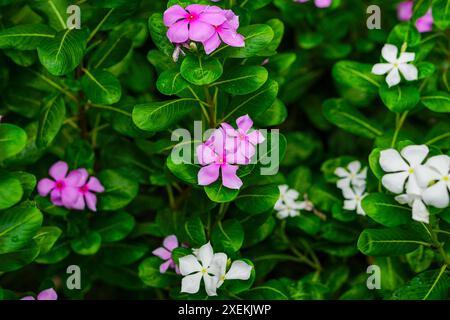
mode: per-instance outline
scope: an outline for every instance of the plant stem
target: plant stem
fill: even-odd
[[[172,186],[169,185],[167,186],[166,187],[169,199],[169,204],[171,209],[176,209],[176,204],[173,192]]]
[[[399,117],[397,113],[396,126],[396,130],[395,130],[391,144],[391,148],[394,148],[397,141],[398,136],[400,131],[403,126],[406,119],[408,115],[408,111],[406,111]]]

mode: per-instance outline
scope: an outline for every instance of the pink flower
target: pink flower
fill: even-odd
[[[171,235],[166,237],[163,242],[163,247],[160,247],[156,249],[152,252],[154,255],[159,257],[164,260],[166,261],[160,265],[160,273],[164,273],[170,268],[175,269],[176,273],[180,274],[178,266],[175,263],[172,258],[172,252],[175,248],[179,247],[179,244],[176,236],[175,235]]]
[[[80,187],[78,187],[78,192],[80,196],[78,197],[78,201],[71,206],[72,209],[79,210],[84,210],[86,204],[89,209],[95,212],[97,211],[96,206],[97,202],[97,198],[95,193],[101,193],[105,191],[104,187],[96,177],[90,177],[88,181],[89,174],[86,169],[82,168],[77,170],[81,176],[80,183]]]
[[[187,6],[185,10],[179,5],[175,5],[167,9],[164,14],[164,23],[169,29],[167,32],[167,36],[172,43],[184,43],[189,40],[203,42],[214,36],[215,30],[214,26],[220,25],[226,21],[226,19],[222,9],[216,6],[209,6],[194,4]]]
[[[225,132],[226,136],[225,148],[229,151],[235,154],[236,163],[243,164],[248,164],[256,152],[255,145],[262,143],[265,139],[263,135],[257,130],[249,132],[253,125],[253,121],[247,114],[238,118],[236,121],[238,128],[236,131],[233,127],[226,123],[222,123],[221,125]]]
[[[412,0],[402,2],[397,5],[397,16],[400,21],[408,21],[412,19],[413,13],[413,8],[414,4]],[[430,8],[425,15],[417,19],[415,25],[418,31],[422,33],[432,31],[433,22],[432,9]]]
[[[46,178],[40,180],[37,189],[40,196],[45,197],[50,193],[50,198],[54,205],[59,206],[64,206],[70,208],[74,203],[78,201],[79,196],[78,187],[80,187],[81,174],[77,171],[73,171],[68,174],[68,166],[66,162],[60,161],[52,166],[49,171],[49,174],[54,180]]]
[[[204,186],[209,185],[217,181],[221,171],[222,177],[222,184],[226,187],[232,189],[240,189],[242,182],[236,173],[240,166],[232,164],[238,163],[233,152],[228,152],[225,144],[227,140],[223,129],[217,129],[207,142],[197,147],[197,156],[200,163],[203,166],[198,173],[198,184]]]
[[[51,289],[44,290],[39,293],[36,299],[32,296],[27,296],[20,299],[20,300],[57,300],[58,296],[56,292],[53,288],[49,288]]]
[[[316,7],[321,8],[326,8],[332,5],[332,0],[314,0]],[[294,2],[300,3],[304,3],[310,1],[308,0],[294,0]]]
[[[220,46],[221,40],[227,44],[233,47],[244,47],[245,45],[244,37],[236,32],[239,27],[239,17],[230,10],[224,10],[223,13],[226,17],[226,21],[219,25],[214,25],[215,32],[207,41],[203,42],[204,47],[206,54],[210,54]]]

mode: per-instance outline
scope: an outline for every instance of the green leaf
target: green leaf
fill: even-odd
[[[164,131],[187,115],[193,112],[194,108],[198,107],[196,100],[189,98],[183,98],[175,100],[162,102],[152,102],[136,105],[133,110],[132,117],[135,124],[139,128],[146,131],[155,132]]]
[[[20,180],[12,174],[0,172],[0,210],[6,209],[13,206],[20,201],[23,195],[23,189]]]
[[[213,85],[218,87],[224,91],[230,94],[235,95],[244,95],[249,94],[257,90],[267,81],[268,77],[268,71],[264,67],[260,66],[241,66],[237,67],[233,67],[227,70],[221,78],[215,83]]]
[[[367,229],[362,232],[358,240],[358,248],[363,254],[374,256],[396,256],[405,254],[415,250],[420,245],[429,246],[429,243],[422,241],[418,234],[409,229],[405,229],[400,227],[388,229]]]
[[[432,3],[432,8],[433,22],[439,29],[444,30],[449,28],[450,26],[450,5],[448,0],[433,0]]]
[[[201,220],[198,216],[191,218],[186,221],[184,226],[190,245],[194,247],[199,247],[203,245],[207,242],[206,240],[206,236],[203,224]]]
[[[27,135],[25,131],[21,128],[17,126],[9,124],[0,124],[0,162],[17,154],[25,148],[27,141]]]
[[[288,225],[294,228],[299,229],[305,232],[310,235],[314,235],[318,233],[321,227],[321,221],[319,217],[313,214],[304,212],[299,216],[298,216],[288,219]]]
[[[254,119],[258,125],[262,127],[270,127],[280,125],[285,122],[288,116],[288,112],[286,107],[284,103],[280,99],[276,99],[274,103],[263,113]]]
[[[160,273],[160,266],[164,261],[157,257],[152,257],[144,260],[139,266],[139,277],[147,286],[157,288],[163,288],[167,287],[174,281],[178,279],[177,275],[173,272],[169,271],[163,274]]]
[[[387,43],[396,45],[399,49],[406,41],[408,47],[412,47],[416,46],[420,44],[421,36],[419,32],[413,24],[405,22],[395,26],[391,31],[387,40]]]
[[[238,196],[239,192],[239,190],[234,189],[230,189],[224,186],[223,186],[221,181],[216,181],[216,182],[210,185],[206,186],[204,188],[207,195],[209,199],[215,202],[220,203],[224,203],[233,201]]]
[[[135,222],[134,217],[126,212],[122,211],[100,215],[94,220],[93,227],[94,230],[99,233],[102,239],[102,243],[116,242],[122,240],[128,236],[131,232],[135,226]]]
[[[369,156],[369,165],[374,175],[380,180],[384,174],[384,172],[380,165],[379,160],[381,151],[383,151],[379,148],[374,148],[376,149],[373,149]]]
[[[239,221],[235,219],[232,219],[221,222],[219,221],[217,225],[212,232],[212,238],[213,246],[216,250],[220,251],[222,250],[229,254],[237,252],[243,244],[244,238],[244,230],[242,226]]]
[[[84,56],[86,45],[86,34],[84,31],[73,29],[59,31],[54,38],[46,41],[39,46],[38,53],[39,58],[43,66],[53,75],[59,76],[68,74],[68,73],[73,71],[80,63]]]
[[[80,255],[86,255],[84,256],[92,255],[96,254],[100,248],[102,240],[101,235],[97,232],[90,232],[79,238],[75,239],[69,242],[73,251]]]
[[[421,97],[421,101],[426,107],[432,111],[442,113],[450,113],[450,94],[446,92],[440,91],[436,91]]]
[[[379,125],[370,120],[349,104],[343,100],[339,99],[329,99],[324,102],[323,108],[323,112],[327,120],[344,130],[356,135],[372,139],[383,134],[383,132]]]
[[[171,173],[179,179],[187,183],[197,185],[198,183],[198,173],[201,167],[202,166],[191,163],[186,163],[176,164],[174,163],[171,155],[169,155],[167,159],[166,164]]]
[[[55,95],[48,100],[44,105],[41,111],[39,119],[39,124],[37,136],[36,141],[37,145],[44,148],[50,145],[55,138],[59,132],[64,122],[66,113],[66,109],[64,101],[62,97],[58,95]]]
[[[23,197],[25,198],[29,198],[29,197],[34,190],[36,186],[37,182],[36,177],[32,174],[26,172],[20,171],[16,171],[18,172],[12,172],[12,175],[17,178],[20,182],[22,186],[23,190]]]
[[[9,272],[14,271],[20,269],[34,261],[39,254],[39,248],[34,241],[30,241],[22,248],[11,252],[5,253],[0,253],[0,272]]]
[[[0,49],[14,48],[20,50],[33,50],[37,48],[46,40],[53,39],[55,36],[55,31],[51,28],[46,25],[42,24],[28,24],[24,25],[20,25],[6,29],[0,30]]]
[[[190,85],[182,77],[180,72],[175,70],[166,70],[160,74],[157,81],[156,85],[158,90],[162,93],[166,95],[175,95],[187,88]]]
[[[200,86],[207,85],[212,83],[221,77],[223,72],[223,67],[219,60],[214,58],[203,58],[199,56],[188,55],[183,61],[181,65],[180,72],[184,79],[195,85]]]
[[[105,188],[105,192],[99,195],[99,210],[112,211],[121,209],[128,205],[136,196],[138,194],[139,184],[127,174],[125,169],[112,170],[108,169],[101,171],[97,176]]]
[[[450,285],[449,280],[449,275],[446,264],[439,269],[426,271],[418,275],[411,280],[404,286],[396,290],[393,294],[393,299],[408,300],[446,300],[448,296],[448,289]]]
[[[59,228],[54,226],[47,226],[40,229],[39,229],[35,236],[34,235],[33,240],[36,242],[40,249],[40,254],[45,254],[49,252],[51,250],[55,243],[61,235],[63,231]]]
[[[406,255],[406,259],[411,269],[414,273],[419,273],[424,271],[428,269],[432,263],[435,257],[435,255],[432,249],[426,248],[422,246],[418,247],[415,251],[411,252]]]
[[[274,185],[266,185],[262,186],[250,187],[242,190],[237,198],[235,202],[237,207],[243,211],[252,214],[258,214],[272,209],[279,198],[280,194],[278,186]]]
[[[365,197],[362,201],[362,206],[366,214],[374,220],[379,223],[385,226],[390,227],[394,227],[405,224],[409,223],[411,220],[411,208],[399,205],[397,201],[395,201],[393,197],[382,193],[372,193]]]
[[[84,70],[85,74],[81,80],[81,85],[84,92],[89,100],[95,104],[104,104],[108,105],[116,103],[120,100],[122,93],[120,81],[113,75],[109,71],[97,70],[91,72],[85,69]]]
[[[111,36],[102,46],[97,49],[89,60],[89,69],[105,69],[116,65],[122,61],[127,55],[130,51],[132,47],[132,41],[124,36],[126,34],[122,34],[116,37]]]
[[[147,245],[139,244],[130,244],[119,242],[121,243],[116,243],[102,244],[101,249],[98,254],[102,262],[111,266],[122,266],[129,265],[136,262],[140,259],[149,251],[149,247]]]
[[[13,252],[22,248],[33,238],[38,230],[41,226],[43,218],[42,214],[36,207],[32,206],[32,203],[25,203],[0,214],[0,254],[11,252]]]
[[[163,15],[159,13],[154,13],[156,14],[151,15],[148,21],[149,28],[151,37],[153,41],[157,48],[167,56],[171,56],[174,50],[174,46],[167,37],[167,28],[163,22]]]
[[[389,88],[385,83],[380,88],[379,94],[383,102],[388,108],[390,110],[394,112],[400,112],[409,111],[413,109],[419,103],[420,99],[420,92],[415,86],[407,85],[397,86]]]

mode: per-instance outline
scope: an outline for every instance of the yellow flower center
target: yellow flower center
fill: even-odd
[[[413,174],[414,173],[414,169],[412,168],[411,168],[408,170],[409,174]]]
[[[207,269],[206,268],[202,268],[201,272],[202,274],[206,274],[207,273]]]
[[[448,182],[450,180],[449,176],[444,176],[443,179],[443,181]]]

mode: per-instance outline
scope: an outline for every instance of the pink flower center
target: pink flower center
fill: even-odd
[[[239,134],[239,139],[242,141],[246,139],[246,135],[242,133]]]
[[[187,15],[186,18],[189,22],[193,22],[194,21],[199,17],[195,14],[191,13]]]
[[[79,190],[82,194],[87,194],[85,193],[89,192],[89,189],[87,185],[83,185],[85,186],[80,187]]]
[[[222,156],[218,156],[216,160],[216,163],[220,165],[222,165],[226,164],[226,156],[224,155]]]
[[[56,184],[56,189],[60,190],[64,189],[66,185],[64,181],[60,180],[61,181],[57,181]]]

